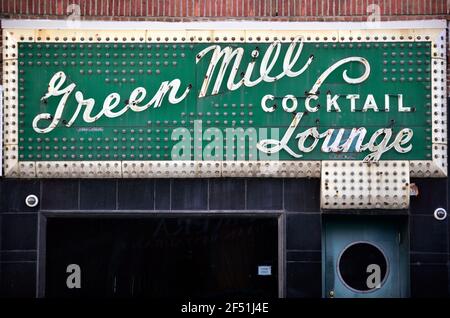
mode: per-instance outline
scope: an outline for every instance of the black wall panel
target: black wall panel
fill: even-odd
[[[219,210],[252,212],[261,210],[279,212],[285,215],[286,263],[286,297],[321,297],[321,238],[320,179],[290,179],[270,178],[264,179],[225,178],[221,179],[125,179],[81,180],[77,179],[33,180],[0,179],[0,229],[0,296],[35,296],[36,276],[38,216],[46,211],[96,211],[100,210],[130,212],[134,210],[163,211],[181,211],[214,212]],[[432,214],[436,207],[447,207],[448,188],[447,179],[413,179],[419,189],[419,196],[411,198],[409,214],[411,250],[411,297],[450,296],[449,269],[449,221],[436,221]],[[40,202],[36,208],[27,208],[24,200],[29,193],[39,196]]]

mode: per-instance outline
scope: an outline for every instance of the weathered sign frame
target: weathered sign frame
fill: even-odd
[[[302,35],[306,42],[350,42],[431,41],[432,107],[432,160],[408,160],[410,177],[445,177],[447,173],[447,125],[446,84],[446,36],[445,21],[417,21],[362,23],[300,23],[240,22],[235,24],[222,22],[157,24],[141,22],[79,22],[76,30],[66,21],[33,21],[3,20],[3,80],[4,94],[3,169],[5,177],[38,178],[80,178],[193,177],[321,177],[322,161],[120,161],[19,161],[18,152],[18,42],[69,42],[98,43],[110,41],[145,43],[184,42],[184,43],[225,41],[232,42],[271,42],[277,39],[283,42],[291,41],[292,34]]]

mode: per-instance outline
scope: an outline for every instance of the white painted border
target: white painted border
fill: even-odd
[[[239,20],[218,21],[173,22],[141,21],[98,21],[84,20],[76,21],[77,28],[87,30],[89,29],[94,30],[350,30],[371,29],[375,30],[380,29],[444,29],[448,26],[446,20],[421,20],[399,21],[367,22],[322,22],[258,21]],[[70,29],[74,27],[67,20],[21,19],[1,19],[2,28],[13,29],[46,29],[50,30],[59,29]]]
[[[17,108],[14,101],[17,97],[17,41],[38,42],[54,41],[67,42],[80,41],[97,43],[107,41],[109,37],[117,37],[117,41],[134,42],[161,42],[165,41],[194,42],[214,42],[215,38],[237,43],[241,38],[249,42],[262,42],[273,41],[276,37],[288,42],[293,34],[301,34],[310,37],[307,41],[359,42],[370,41],[386,42],[393,41],[421,41],[428,38],[432,44],[432,61],[446,61],[446,24],[444,20],[385,22],[380,23],[376,28],[369,28],[370,23],[337,23],[269,22],[201,22],[185,23],[117,22],[81,21],[81,29],[68,29],[69,25],[67,21],[55,20],[4,20],[4,26],[13,26],[3,30],[3,80],[6,100],[4,106],[5,121],[4,138],[4,164],[5,176],[30,178],[79,177],[83,178],[98,177],[223,177],[320,177],[322,161],[247,161],[243,162],[171,161],[83,161],[72,162],[56,161],[49,162],[18,161],[18,153]],[[411,177],[447,177],[446,67],[437,66],[431,69],[437,71],[436,75],[432,71],[432,112],[439,111],[441,115],[432,119],[431,128],[443,132],[435,135],[438,139],[432,142],[433,151],[431,160],[409,161],[410,173]],[[22,29],[27,23],[33,27]],[[114,22],[114,29],[101,29],[112,26]],[[48,23],[53,24],[53,29],[48,28]],[[142,29],[138,29],[136,25],[141,25]],[[179,168],[185,166],[186,170]]]

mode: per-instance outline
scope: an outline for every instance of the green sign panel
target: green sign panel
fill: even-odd
[[[431,160],[431,41],[367,42],[310,42],[294,37],[291,41],[262,43],[235,42],[199,43],[160,42],[150,43],[18,42],[18,83],[19,113],[18,155],[20,161],[100,161],[141,160],[149,161],[192,160],[364,160]]]

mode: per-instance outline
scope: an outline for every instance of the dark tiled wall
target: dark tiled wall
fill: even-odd
[[[286,221],[286,283],[287,297],[321,297],[321,240],[320,179],[169,179],[73,180],[24,180],[2,179],[0,183],[0,228],[0,296],[34,296],[36,288],[36,269],[38,214],[40,210],[108,210],[112,211],[153,210],[164,210],[168,213],[184,210],[212,212],[219,210],[235,210],[252,212],[264,210],[284,212]],[[448,295],[449,225],[447,221],[436,221],[432,214],[436,207],[447,207],[447,179],[418,179],[413,181],[418,185],[420,193],[419,198],[412,198],[410,212],[411,272],[411,294],[416,297]],[[27,208],[24,201],[27,194],[35,194],[41,199],[37,208]]]
[[[40,192],[40,181],[11,181],[1,180],[0,187],[0,260],[0,295],[4,296],[31,297],[35,296],[36,276],[37,242],[37,208],[28,208],[25,204],[24,199],[28,194],[33,193],[39,196]]]
[[[418,179],[410,181],[416,183],[419,189],[419,196],[411,198],[410,214],[409,221],[410,230],[411,294],[414,297],[435,297],[450,296],[449,279],[449,229],[449,217],[442,221],[436,220],[433,215],[435,209],[440,207],[445,208],[448,212],[448,190],[447,179]]]
[[[319,213],[319,179],[222,179],[95,179],[48,179],[40,181],[34,181],[11,179],[3,179],[1,183],[2,193],[0,210],[6,212],[35,212],[41,210],[171,210],[188,210],[203,211],[226,210],[244,210],[255,211],[262,210],[313,213]],[[24,198],[31,193],[35,194],[41,199],[37,208],[29,208],[25,205]]]
[[[2,272],[1,295],[33,296],[35,292],[37,241],[37,216],[40,210],[110,210],[114,211],[151,210],[161,210],[170,211],[189,210],[212,212],[220,210],[261,211],[286,211],[287,237],[287,292],[289,296],[321,297],[320,233],[321,229],[319,207],[319,180],[315,179],[286,180],[282,179],[180,179],[60,180],[25,181],[21,180],[3,179],[1,185],[1,222],[2,226],[1,257]],[[27,208],[23,200],[29,194],[35,194],[41,199],[37,208]]]

